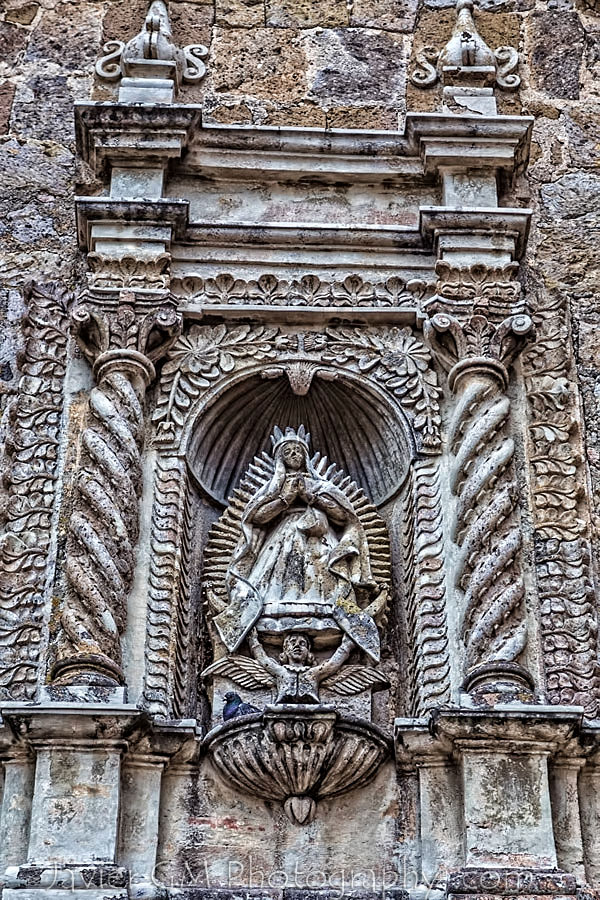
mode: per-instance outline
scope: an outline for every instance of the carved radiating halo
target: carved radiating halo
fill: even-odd
[[[240,484],[234,491],[226,510],[210,529],[204,557],[203,590],[206,603],[211,614],[216,615],[229,603],[226,582],[226,575],[241,532],[242,515],[246,506],[251,499],[271,478],[274,472],[274,459],[268,453],[264,452],[254,458]],[[391,559],[389,538],[385,522],[379,515],[375,506],[367,497],[361,488],[334,463],[330,463],[327,457],[316,452],[311,460],[316,472],[336,485],[347,497],[364,529],[369,549],[373,579],[378,584],[389,584],[391,580]],[[385,618],[385,609],[380,617]]]

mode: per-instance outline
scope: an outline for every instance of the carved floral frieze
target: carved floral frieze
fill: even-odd
[[[2,508],[4,527],[0,540],[0,696],[10,700],[30,700],[34,698],[39,677],[40,651],[54,530],[53,521],[59,463],[59,446],[68,338],[67,293],[61,285],[30,285],[26,291],[27,313],[22,326],[25,342],[20,361],[21,376],[17,395],[11,405],[2,471],[4,494]]]
[[[214,277],[205,278],[195,275],[171,278],[171,288],[174,294],[204,304],[237,305],[235,304],[335,308],[358,307],[390,307],[413,306],[427,294],[429,287],[425,281],[417,279],[407,281],[395,276],[383,282],[366,281],[356,274],[339,281],[326,281],[315,275],[307,275],[299,279],[285,280],[271,274],[265,274],[254,280],[244,280],[226,272]]]
[[[194,325],[175,343],[163,368],[154,418],[159,442],[177,443],[194,402],[212,385],[234,372],[261,362],[268,363],[262,371],[265,378],[286,374],[295,393],[306,393],[314,376],[327,378],[336,377],[346,371],[370,377],[396,398],[407,414],[420,446],[434,452],[440,447],[440,392],[428,349],[420,338],[409,328],[329,328],[322,332],[295,332],[284,329],[244,325],[234,327]],[[297,367],[301,364],[308,366],[306,370]]]
[[[590,716],[597,715],[600,703],[600,674],[598,666],[598,627],[588,525],[584,510],[584,478],[582,448],[578,422],[579,410],[576,384],[573,379],[566,298],[559,295],[540,302],[533,294],[533,314],[537,335],[536,341],[524,355],[524,369],[528,400],[532,498],[543,654],[548,698],[553,703],[582,705]]]

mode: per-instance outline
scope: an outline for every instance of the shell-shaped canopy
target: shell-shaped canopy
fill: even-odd
[[[315,377],[306,395],[294,394],[286,377],[269,380],[253,375],[225,390],[201,416],[191,443],[188,458],[192,472],[204,491],[221,504],[225,504],[255,456],[271,449],[270,436],[275,425],[297,428],[303,423],[311,436],[311,454],[317,451],[344,470],[376,505],[380,505],[396,493],[404,480],[411,452],[401,413],[387,398],[362,380],[341,378],[332,382]]]

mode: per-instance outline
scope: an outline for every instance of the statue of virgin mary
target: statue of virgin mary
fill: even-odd
[[[375,661],[379,661],[380,646],[378,629],[371,615],[362,608],[359,601],[373,594],[377,587],[371,571],[368,544],[364,529],[350,501],[342,490],[316,470],[311,461],[309,451],[310,436],[301,425],[298,430],[276,428],[272,437],[274,465],[273,475],[246,504],[241,521],[241,534],[227,573],[228,606],[213,619],[218,631],[230,653],[238,648],[265,610],[283,609],[289,614],[309,609],[314,616],[330,616],[355,644]]]

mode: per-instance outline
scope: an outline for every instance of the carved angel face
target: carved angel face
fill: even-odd
[[[309,638],[302,634],[290,634],[285,637],[283,644],[283,655],[287,657],[288,662],[301,665],[305,665],[312,661],[312,656]]]
[[[281,449],[281,457],[287,470],[298,471],[305,465],[306,454],[302,443],[295,441],[289,441],[284,443]]]

